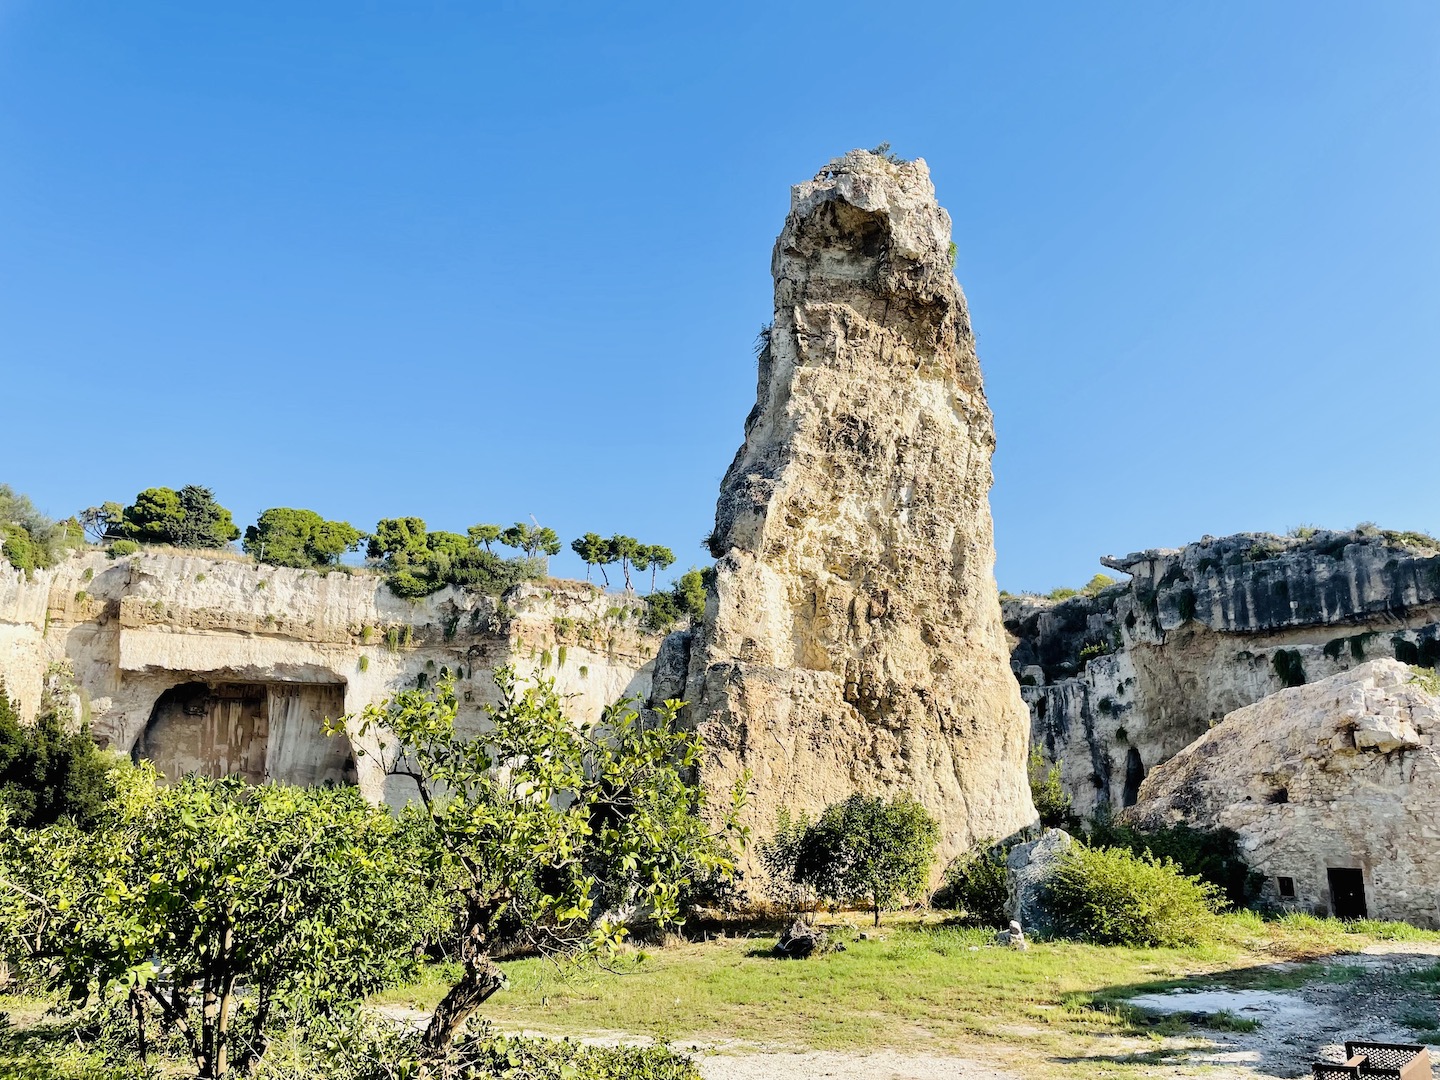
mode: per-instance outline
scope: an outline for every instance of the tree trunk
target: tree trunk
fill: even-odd
[[[437,1006],[423,1036],[422,1043],[426,1051],[432,1054],[440,1054],[449,1048],[470,1016],[492,995],[506,986],[507,982],[505,975],[487,956],[466,961],[463,975]]]
[[[881,910],[879,904],[876,902],[874,909],[874,926],[878,928],[880,925]]]
[[[131,1013],[135,1023],[136,1030],[138,1057],[142,1066],[148,1065],[148,1048],[144,1016],[144,1004],[137,990],[132,989],[129,996],[129,1002]]]

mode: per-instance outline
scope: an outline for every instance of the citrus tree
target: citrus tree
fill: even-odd
[[[264,1055],[272,1019],[336,1008],[400,975],[416,940],[435,925],[424,858],[415,859],[409,840],[416,824],[370,806],[354,788],[319,789],[192,777],[161,789],[148,767],[115,770],[116,788],[107,819],[85,832],[66,823],[37,831],[0,826],[0,949],[34,980],[78,1005],[123,993],[131,1002],[138,1056],[147,1057],[147,1019],[180,1036],[200,1077],[215,1080],[249,1069]]]
[[[512,669],[499,668],[494,675],[500,702],[487,708],[489,729],[477,737],[456,732],[457,703],[452,682],[443,678],[430,688],[405,691],[362,712],[358,726],[379,736],[390,774],[410,779],[431,825],[447,879],[456,882],[450,900],[460,931],[460,977],[435,1009],[422,1041],[435,1054],[449,1047],[469,1016],[506,983],[492,953],[503,938],[519,939],[544,953],[584,957],[612,954],[625,935],[622,911],[665,924],[679,922],[682,890],[698,878],[733,874],[734,848],[746,835],[735,819],[744,802],[744,781],[736,785],[728,806],[710,811],[702,791],[685,780],[701,752],[698,738],[675,725],[681,702],[671,701],[644,718],[629,700],[608,707],[597,724],[578,724],[566,716],[552,680],[521,687]]]
[[[814,889],[817,895],[839,903],[863,903],[872,910],[878,927],[882,911],[895,908],[903,899],[919,897],[926,892],[939,834],[937,821],[912,797],[903,794],[891,800],[858,794],[829,806],[814,823],[805,823],[799,836],[785,837],[777,849],[783,859],[789,859],[794,882]]]

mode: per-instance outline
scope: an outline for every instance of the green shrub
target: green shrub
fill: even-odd
[[[0,557],[29,576],[35,570],[54,566],[70,549],[84,545],[84,534],[80,523],[73,518],[58,522],[41,513],[29,498],[0,483]]]
[[[65,817],[84,827],[94,822],[105,807],[108,774],[121,760],[99,749],[84,724],[77,725],[68,703],[70,685],[62,671],[51,671],[33,726],[22,723],[0,680],[0,803],[9,811],[11,824],[27,829],[48,826]]]
[[[428,530],[423,519],[413,518],[380,520],[368,542],[367,553],[370,558],[382,561],[387,585],[394,594],[405,599],[417,599],[450,585],[498,596],[520,582],[543,577],[546,573],[545,558],[531,553],[512,559],[503,558],[489,551],[479,525],[468,535]],[[531,536],[522,542],[533,545],[537,541]]]
[[[27,578],[31,576],[36,566],[36,552],[28,531],[18,526],[0,526],[0,535],[3,535],[3,543],[0,543],[0,554],[12,567],[25,573]]]
[[[1043,826],[1074,829],[1078,824],[1078,819],[1072,809],[1072,800],[1064,789],[1061,779],[1061,768],[1058,762],[1046,769],[1040,748],[1032,749],[1028,764],[1028,773],[1033,802]]]
[[[1182,824],[1151,830],[1143,830],[1127,824],[1116,824],[1108,813],[1098,813],[1092,821],[1087,839],[1092,847],[1125,849],[1137,855],[1148,855],[1173,860],[1185,874],[1199,877],[1223,890],[1228,904],[1238,908],[1251,904],[1258,895],[1263,878],[1251,870],[1241,853],[1238,834],[1228,829],[1201,830]]]
[[[1002,928],[1008,924],[1007,899],[1007,846],[983,840],[976,849],[954,860],[946,869],[943,884],[932,899],[935,906],[958,911],[964,924]]]
[[[283,1062],[266,1062],[264,1080],[393,1080],[397,1077],[425,1075],[427,1067],[437,1075],[463,1077],[480,1080],[699,1080],[700,1074],[692,1059],[662,1046],[588,1046],[565,1040],[500,1035],[484,1024],[476,1024],[438,1059],[423,1048],[419,1033],[377,1017],[361,1014],[314,1024],[303,1053]]]
[[[121,539],[111,544],[107,553],[111,559],[123,558],[139,552],[141,546],[138,542],[127,539]]]
[[[1174,861],[1117,849],[1103,849],[1077,844],[1062,859],[1048,887],[1050,909],[1060,934],[1106,945],[1173,947],[1201,944],[1214,940],[1218,927],[1216,915],[1222,903],[1222,891],[1213,884],[1185,875]]]
[[[714,579],[714,567],[701,570],[693,567],[675,581],[669,590],[661,592],[653,592],[646,598],[648,606],[644,619],[647,628],[660,632],[666,632],[682,618],[688,618],[692,625],[698,625],[704,615],[707,591]]]
[[[346,552],[358,550],[366,536],[347,522],[329,521],[309,509],[273,508],[263,511],[256,524],[247,528],[242,545],[243,550],[260,561],[274,565],[303,568],[335,565]]]
[[[138,494],[134,503],[124,508],[123,519],[113,531],[126,538],[137,542],[163,544],[189,548],[222,548],[240,536],[240,531],[233,523],[231,512],[216,501],[211,490],[200,485],[188,485],[177,491],[165,487],[146,489]]]

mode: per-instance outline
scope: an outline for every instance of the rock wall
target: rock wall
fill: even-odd
[[[1433,666],[1440,658],[1440,549],[1426,537],[1367,528],[1345,532],[1320,531],[1301,539],[1252,533],[1203,540],[1180,549],[1147,551],[1101,562],[1132,577],[1130,581],[1058,603],[1035,597],[1016,597],[1004,602],[1005,625],[1012,638],[1012,665],[1032,714],[1032,739],[1049,761],[1060,763],[1064,783],[1081,814],[1133,804],[1144,774],[1201,736],[1221,717],[1300,681],[1312,682],[1382,656]]]
[[[425,684],[445,670],[456,675],[462,699],[461,724],[479,725],[482,705],[494,699],[491,672],[510,663],[523,675],[552,676],[577,719],[594,719],[604,705],[624,695],[649,695],[651,666],[661,638],[641,628],[642,603],[632,597],[616,597],[582,582],[525,583],[498,600],[449,588],[415,603],[395,597],[375,575],[276,568],[234,558],[144,553],[114,561],[92,550],[27,579],[21,573],[0,566],[0,675],[24,716],[33,716],[50,665],[63,661],[74,671],[82,708],[99,740],[122,753],[149,749],[173,773],[189,763],[215,769],[231,765],[247,775],[302,782],[353,777],[371,798],[404,798],[409,792],[388,787],[373,744],[355,761],[340,759],[321,729],[325,717],[354,713],[400,689]]]
[[[1250,867],[1266,877],[1264,897],[1274,906],[1337,916],[1394,919],[1431,927],[1440,926],[1440,694],[1418,681],[1411,667],[1383,658],[1301,687],[1283,690],[1235,712],[1148,776],[1131,815],[1146,826],[1183,822],[1234,829]]]
[[[951,270],[949,216],[938,206],[924,161],[898,163],[856,150],[793,189],[790,213],[774,248],[775,317],[759,361],[757,401],[745,424],[745,441],[722,482],[711,546],[720,563],[703,627],[692,639],[673,637],[660,658],[656,695],[684,697],[706,744],[701,781],[716,793],[752,772],[749,823],[758,837],[771,832],[780,807],[813,811],[854,792],[912,793],[941,821],[943,855],[954,855],[978,838],[1008,836],[1035,821],[1023,767],[1027,741],[1026,714],[1008,664],[993,573],[994,552],[988,499],[994,438],[964,298]]]

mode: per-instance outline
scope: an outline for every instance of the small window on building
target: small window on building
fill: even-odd
[[[1283,876],[1277,877],[1278,892],[1280,897],[1286,899],[1292,899],[1296,896],[1293,877]]]

